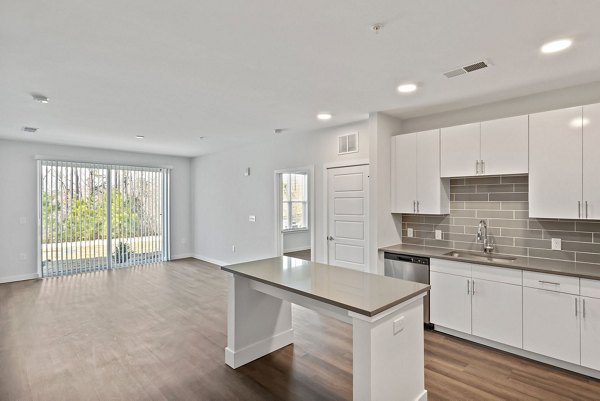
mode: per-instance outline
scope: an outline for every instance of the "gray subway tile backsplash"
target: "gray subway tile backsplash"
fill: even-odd
[[[477,226],[481,219],[486,220],[489,228],[489,234],[496,247],[495,252],[506,254],[535,258],[538,262],[550,264],[554,261],[574,261],[600,265],[600,222],[529,218],[528,207],[528,176],[502,176],[500,177],[484,177],[454,178],[450,180],[450,215],[441,216],[403,215],[402,234],[404,243],[409,244],[477,251],[482,250],[482,244],[476,241]],[[562,238],[562,251],[551,250],[551,238]],[[415,237],[407,238],[407,228],[414,228]],[[443,240],[436,240],[434,230],[441,230]]]

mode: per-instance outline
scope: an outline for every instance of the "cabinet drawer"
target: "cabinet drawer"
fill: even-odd
[[[565,293],[575,294],[579,295],[579,278],[575,277],[542,273],[526,271],[523,271],[523,286]]]
[[[508,284],[521,285],[523,284],[522,275],[522,271],[518,269],[505,268],[499,267],[479,265],[472,265],[472,279],[480,279]]]
[[[468,263],[452,261],[440,259],[430,259],[430,271],[456,275],[467,277],[471,278],[471,267],[472,265]]]
[[[581,289],[581,295],[594,298],[600,298],[600,280],[580,279]]]

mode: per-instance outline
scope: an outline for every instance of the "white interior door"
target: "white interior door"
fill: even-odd
[[[369,170],[369,165],[334,168],[328,169],[327,177],[328,199],[328,209],[327,213],[328,219],[327,240],[328,246],[328,263],[337,266],[363,271],[367,271],[368,251],[368,236],[369,184],[368,180]]]

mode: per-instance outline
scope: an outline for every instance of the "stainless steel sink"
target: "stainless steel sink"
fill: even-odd
[[[444,254],[446,256],[451,256],[451,257],[468,259],[480,261],[495,262],[513,262],[517,259],[516,257],[487,254],[484,253],[455,250]]]

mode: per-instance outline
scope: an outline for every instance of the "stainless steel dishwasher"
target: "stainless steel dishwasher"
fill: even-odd
[[[384,252],[384,275],[387,276],[405,280],[427,284],[430,284],[430,275],[429,268],[430,262],[429,258],[412,256],[403,254],[397,254]],[[430,317],[430,303],[429,292],[424,298],[424,322],[426,327],[431,328]]]

